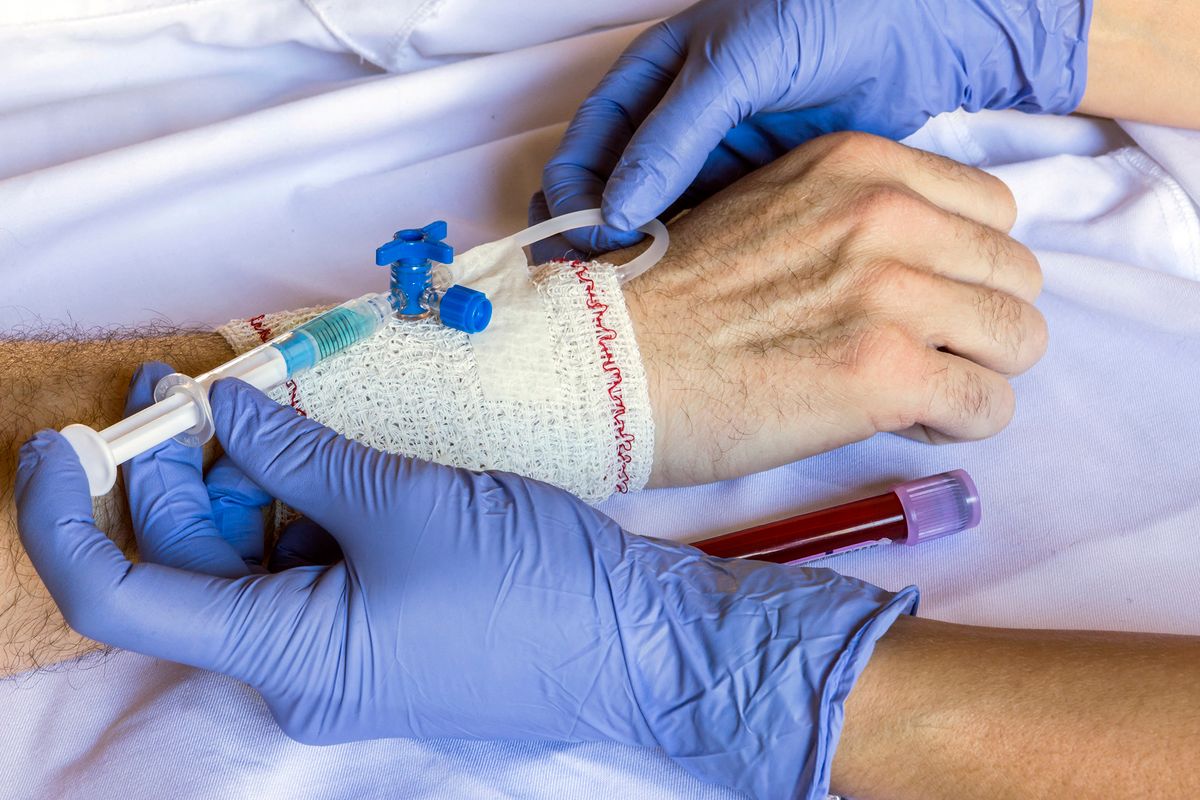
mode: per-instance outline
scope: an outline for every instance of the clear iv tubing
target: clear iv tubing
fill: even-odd
[[[178,374],[167,375],[155,389],[155,404],[99,432],[82,424],[67,425],[61,432],[75,450],[87,476],[92,496],[105,495],[115,483],[118,465],[172,438],[196,447],[212,437],[213,423],[208,395],[211,385],[222,378],[236,377],[266,392],[381,329],[393,318],[388,293],[365,296],[342,304],[196,378]],[[521,248],[566,230],[603,224],[601,209],[587,209],[548,219],[508,238]],[[622,284],[652,267],[666,251],[669,239],[665,226],[655,219],[638,229],[654,238],[648,250],[616,270]]]
[[[601,209],[596,208],[577,211],[551,218],[528,228],[510,237],[519,247],[524,247],[554,235],[578,228],[605,225]],[[625,283],[648,270],[660,260],[669,246],[669,237],[665,225],[657,219],[653,219],[637,229],[653,237],[653,241],[645,251],[629,262],[616,268],[617,277],[621,283]]]
[[[61,432],[75,450],[86,473],[91,494],[97,496],[107,493],[115,483],[117,466],[171,438],[193,446],[200,445],[212,436],[214,426],[208,396],[211,385],[222,378],[238,378],[263,391],[268,391],[384,327],[391,319],[392,311],[387,294],[365,296],[334,307],[288,332],[194,378],[179,374],[167,375],[156,387],[154,404],[99,432],[80,424],[67,425]]]

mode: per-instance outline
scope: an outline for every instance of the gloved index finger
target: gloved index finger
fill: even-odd
[[[580,107],[569,125],[559,146],[543,170],[543,186],[549,210],[555,216],[600,205],[608,179],[637,128],[667,92],[684,60],[684,51],[677,22],[661,23],[645,31],[630,45]],[[568,232],[565,237],[576,247],[594,253],[630,246],[640,240],[641,234],[628,228],[621,232],[612,228],[594,228]]]
[[[86,478],[72,447],[55,431],[41,431],[22,448],[16,483],[19,534],[34,566],[72,628],[99,642],[228,674],[255,683],[254,665],[263,658],[264,646],[256,632],[272,629],[275,615],[291,615],[304,598],[295,592],[276,592],[280,596],[261,603],[264,593],[276,593],[270,580],[247,578],[232,580],[199,575],[155,564],[131,564],[111,540],[94,525]]]

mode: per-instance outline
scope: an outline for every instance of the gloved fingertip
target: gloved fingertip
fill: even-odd
[[[61,460],[64,466],[82,468],[75,450],[61,433],[52,429],[42,429],[33,434],[20,448],[18,469],[32,469],[44,460],[55,461]]]
[[[205,480],[209,496],[215,507],[221,502],[226,501],[245,507],[263,508],[274,499],[246,475],[227,455],[223,455],[207,472]]]
[[[632,170],[626,167],[618,167],[605,190],[602,200],[601,209],[606,223],[616,230],[632,233],[657,215],[652,206],[657,199],[647,195],[647,190],[640,185],[642,179],[635,176]]]
[[[617,231],[626,233],[634,231],[637,227],[626,210],[624,205],[609,199],[607,192],[602,205],[602,213],[606,224]]]
[[[278,540],[270,558],[269,567],[271,572],[279,572],[296,567],[320,565],[328,565],[342,559],[343,553],[336,539],[318,524],[306,517],[301,517],[285,527]]]
[[[248,413],[252,413],[253,406],[248,394],[249,386],[236,378],[225,378],[215,381],[211,386],[209,392],[210,405],[217,437],[224,447],[226,452],[230,452],[230,443],[236,439],[231,434],[241,424]]]
[[[55,438],[62,440],[61,435],[54,431],[44,429],[36,432],[20,446],[18,453],[18,462],[17,473],[19,481],[21,475],[34,469],[40,464],[43,454],[51,450],[55,445]]]
[[[530,245],[531,259],[534,264],[543,264],[557,260],[572,260],[580,255],[571,241],[564,236],[553,236]]]
[[[126,416],[141,410],[152,404],[154,400],[154,390],[160,380],[167,375],[175,372],[171,366],[161,361],[149,361],[143,363],[136,368],[129,383],[124,410]]]
[[[131,378],[130,387],[141,384],[145,382],[156,382],[166,375],[174,372],[173,367],[165,362],[154,360],[150,360],[142,363],[136,368]]]
[[[90,517],[92,506],[86,475],[73,446],[58,432],[51,429],[44,429],[37,432],[20,447],[14,485],[14,495],[20,520],[28,513],[41,517],[50,512],[56,518],[64,515],[73,518]],[[25,536],[25,529],[19,524],[20,535]]]

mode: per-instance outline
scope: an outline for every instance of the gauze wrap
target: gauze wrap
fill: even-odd
[[[613,493],[641,489],[647,482],[652,464],[654,428],[645,374],[614,266],[593,262],[553,262],[530,269],[521,248],[509,238],[480,246],[458,256],[450,271],[455,281],[487,293],[494,306],[492,322],[485,332],[469,336],[431,319],[397,322],[272,391],[272,397],[353,439],[376,448],[469,469],[510,471],[559,486],[594,504]],[[310,318],[323,309],[314,308],[234,320],[218,330],[237,353],[244,352]]]

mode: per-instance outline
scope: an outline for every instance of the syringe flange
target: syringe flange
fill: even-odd
[[[175,394],[185,394],[193,401],[196,415],[200,419],[194,427],[175,435],[175,440],[192,447],[198,447],[206,443],[214,434],[215,426],[208,394],[208,387],[202,384],[192,377],[179,373],[172,373],[163,377],[155,386],[154,399],[158,403]]]

